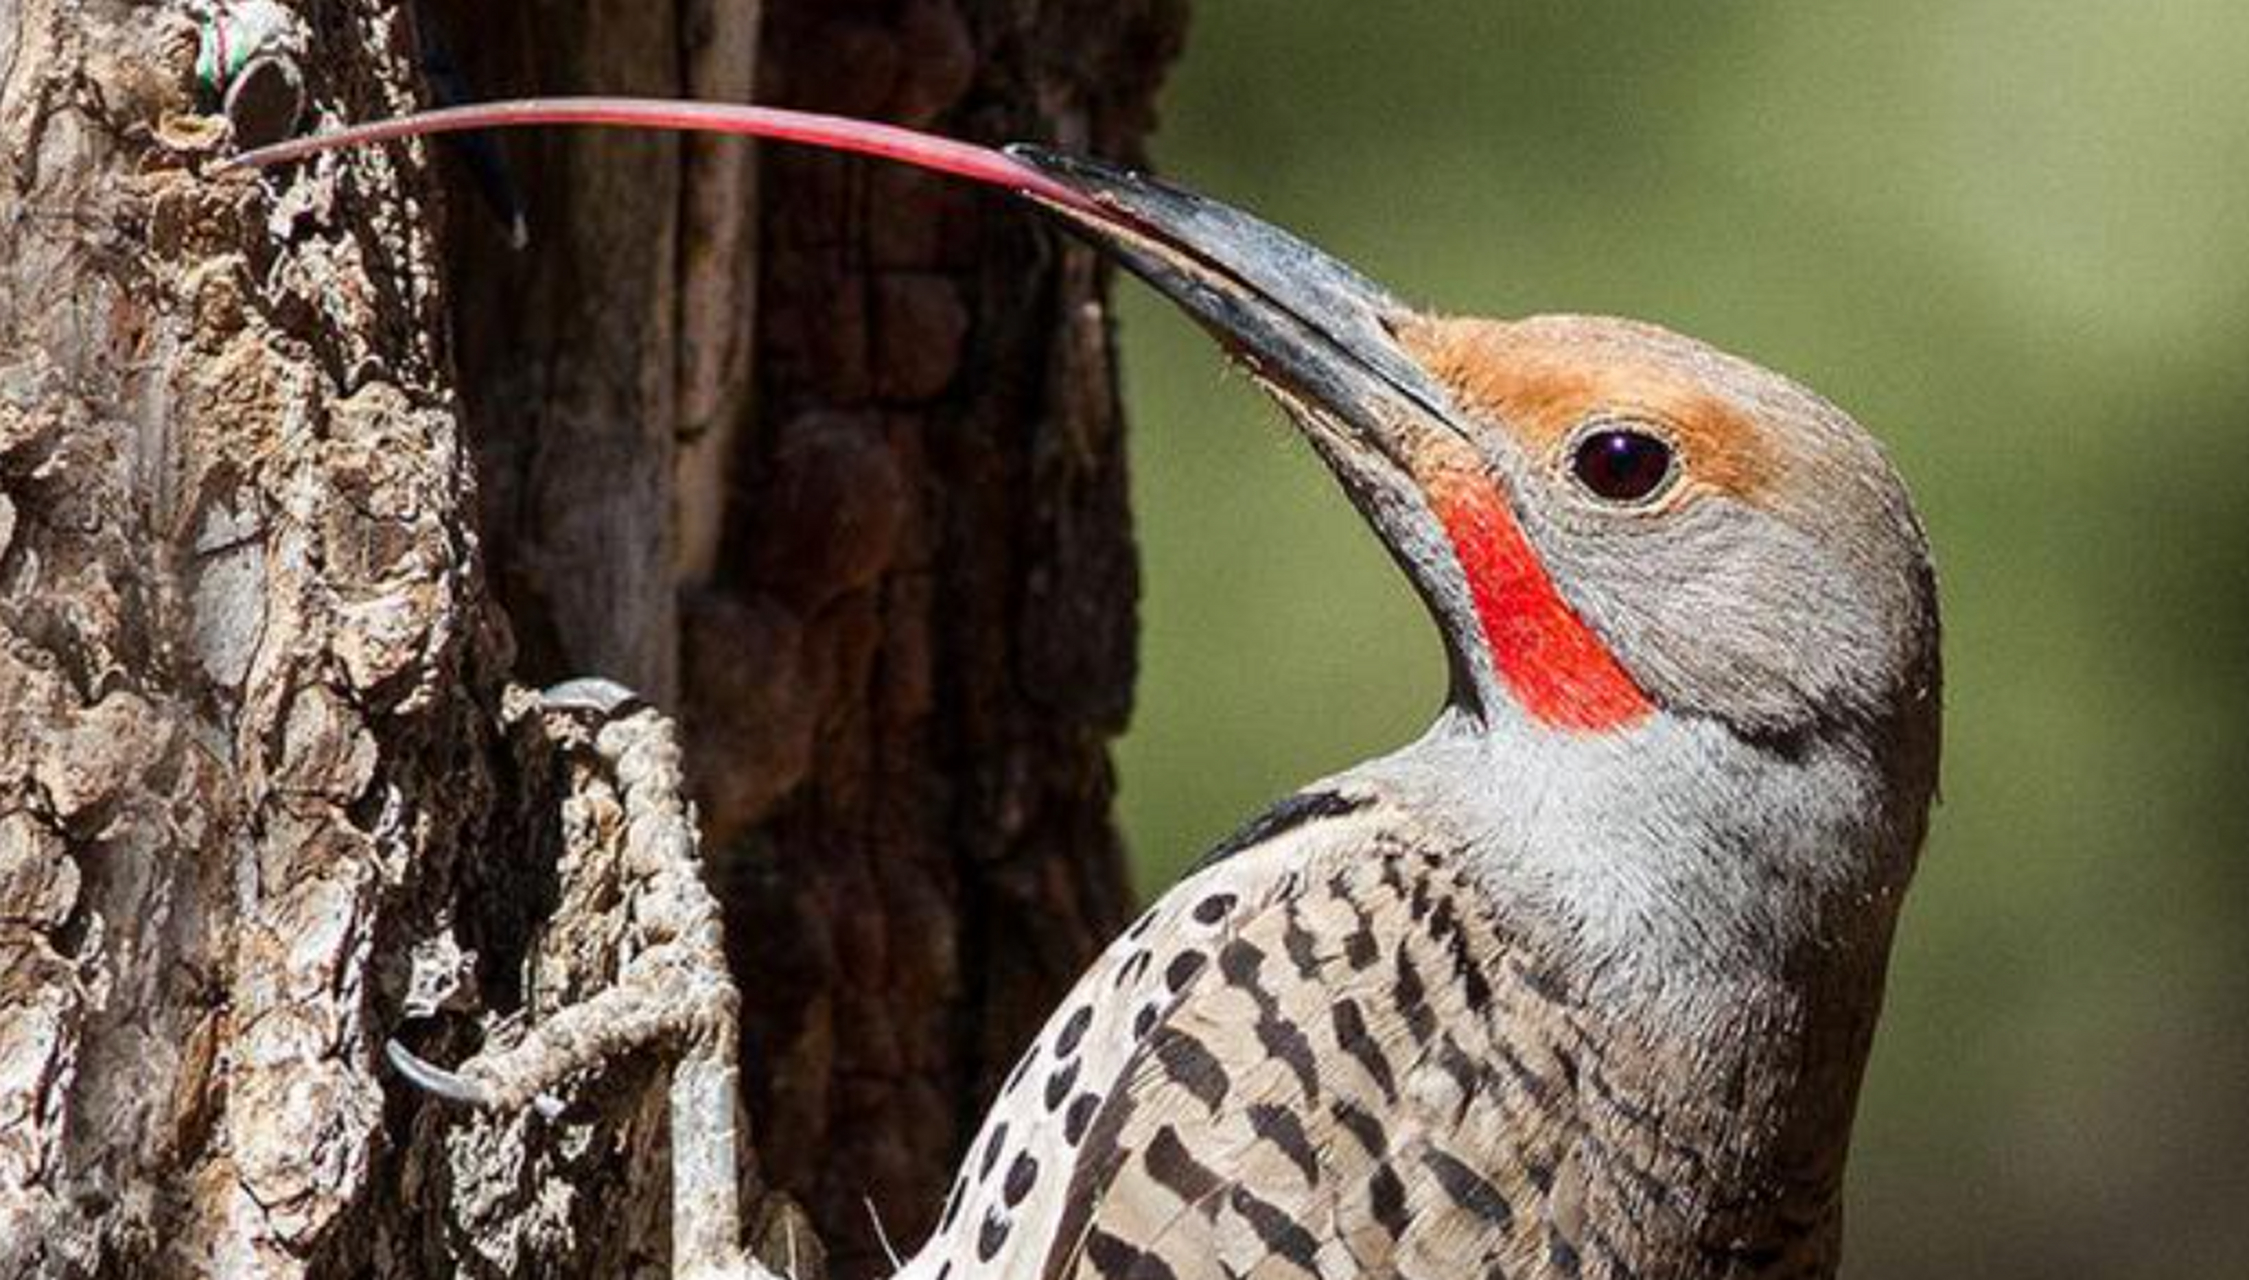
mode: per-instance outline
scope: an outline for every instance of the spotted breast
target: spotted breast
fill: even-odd
[[[1533,1259],[1576,1248],[1540,1209],[1574,1136],[1567,1111],[1555,1105],[1572,1069],[1561,1040],[1526,1032],[1563,1021],[1556,999],[1521,962],[1452,840],[1412,823],[1371,794],[1321,789],[1292,798],[1215,852],[1107,950],[1014,1070],[950,1193],[939,1232],[901,1274],[908,1280],[980,1276],[1149,1280],[1211,1277],[1517,1274]]]

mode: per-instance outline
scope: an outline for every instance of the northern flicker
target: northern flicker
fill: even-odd
[[[1465,320],[1411,308],[1323,252],[1236,209],[1138,175],[1030,148],[995,153],[854,124],[678,104],[555,105],[453,117],[451,125],[593,119],[784,133],[933,165],[1024,191],[1197,318],[1294,420],[1426,604],[1450,662],[1450,692],[1429,731],[1408,746],[1302,789],[1208,854],[1094,963],[1013,1070],[967,1153],[934,1235],[902,1267],[903,1280],[1342,1280],[1347,1277],[1819,1277],[1837,1266],[1845,1152],[1898,908],[1924,834],[1940,740],[1937,604],[1925,539],[1905,488],[1874,440],[1838,408],[1782,376],[1651,324],[1584,316]]]

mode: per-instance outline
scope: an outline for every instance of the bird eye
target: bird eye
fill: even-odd
[[[1667,442],[1646,432],[1622,427],[1602,427],[1587,434],[1578,444],[1572,458],[1572,471],[1579,483],[1596,496],[1613,503],[1635,503],[1644,501],[1666,486],[1675,469],[1673,450]]]

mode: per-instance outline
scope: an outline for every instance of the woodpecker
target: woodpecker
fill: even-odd
[[[881,127],[749,108],[585,100],[474,109],[291,144],[252,163],[346,142],[444,128],[565,120],[732,129],[875,152],[1013,188],[1037,202],[1197,319],[1293,420],[1426,605],[1449,661],[1449,692],[1431,727],[1408,746],[1304,787],[1210,852],[1095,961],[1013,1069],[965,1157],[932,1237],[901,1266],[899,1280],[1331,1280],[1389,1277],[1680,1279],[1832,1276],[1839,1259],[1844,1161],[1896,917],[1925,833],[1941,738],[1938,608],[1927,542],[1906,488],[1875,440],[1842,411],[1784,376],[1651,324],[1592,316],[1468,319],[1411,307],[1320,250],[1240,210],[1145,176],[1031,147],[994,152]]]
[[[1925,829],[1939,752],[1938,616],[1927,544],[1906,489],[1870,434],[1813,392],[1755,365],[1653,325],[1580,315],[1501,321],[1435,315],[1407,306],[1328,255],[1240,211],[1144,177],[1021,147],[1013,156],[1091,201],[1062,216],[1209,328],[1298,425],[1425,603],[1450,660],[1450,692],[1432,727],[1413,744],[1303,789],[1208,855],[1095,963],[1018,1065],[971,1149],[935,1237],[904,1268],[908,1279],[1213,1280],[1235,1277],[1807,1277],[1832,1275],[1839,1254],[1844,1156],[1894,923]]]

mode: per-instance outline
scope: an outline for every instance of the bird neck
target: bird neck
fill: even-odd
[[[1594,1138],[1614,1151],[1659,1144],[1684,1155],[1673,1175],[1678,1204],[1650,1220],[1712,1258],[1747,1240],[1792,1266],[1832,1248],[1851,1119],[1876,1017],[1894,916],[1920,837],[1923,800],[1886,780],[1871,745],[1835,735],[1778,747],[1746,741],[1719,724],[1658,713],[1620,733],[1560,733],[1530,720],[1450,710],[1420,742],[1353,772],[1422,819],[1455,832],[1480,884],[1548,988],[1563,993],[1588,1051],[1581,1078],[1601,1099],[1581,1112]],[[1647,1116],[1665,1117],[1660,1135],[1637,1129]],[[1710,1275],[1766,1274],[1763,1261],[1748,1270],[1713,1270]]]
[[[1924,826],[1926,796],[1884,774],[1881,751],[1850,725],[1810,732],[1784,743],[1750,740],[1711,718],[1658,712],[1618,729],[1591,732],[1554,728],[1506,703],[1488,708],[1449,707],[1421,739],[1361,770],[1462,835],[1494,897],[1521,916],[1552,922],[1585,962],[1624,986],[1661,987],[1665,975],[1786,974],[1803,971],[1807,951],[1825,953],[1888,934],[1888,918],[1910,875]]]

